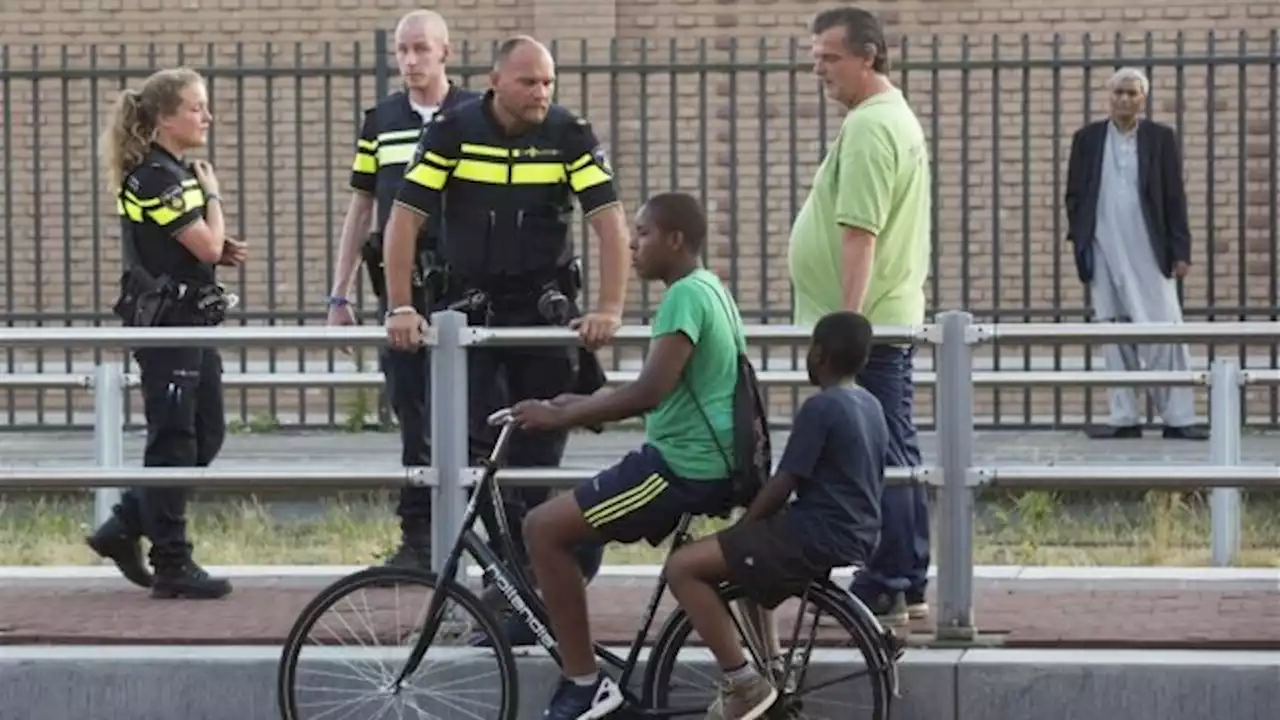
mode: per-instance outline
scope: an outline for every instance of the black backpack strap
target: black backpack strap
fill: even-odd
[[[734,463],[728,453],[718,439],[715,429],[692,387],[682,370],[680,381],[685,387],[704,421],[714,443],[725,462],[726,468],[730,476],[734,473]],[[713,287],[709,283],[701,282],[704,286],[713,290],[723,310],[732,330],[735,326],[734,315],[720,293],[720,288]],[[735,347],[738,360],[734,366],[735,386],[738,380],[739,369],[738,363],[745,352],[745,339],[742,345],[738,343],[737,334],[735,330]]]

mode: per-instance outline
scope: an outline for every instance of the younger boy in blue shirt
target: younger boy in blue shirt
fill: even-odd
[[[863,316],[848,311],[823,316],[814,328],[806,363],[811,382],[822,390],[802,403],[777,470],[739,522],[720,533],[685,546],[669,558],[665,571],[672,592],[719,664],[725,677],[711,716],[728,720],[751,720],[765,714],[778,692],[761,693],[762,676],[748,663],[727,607],[719,600],[717,586],[726,581],[742,586],[749,598],[768,610],[801,593],[811,581],[826,577],[833,568],[863,564],[877,545],[881,521],[880,503],[889,435],[882,407],[872,394],[854,383],[854,377],[866,362],[873,339],[873,327]],[[794,490],[796,500],[786,504]]]

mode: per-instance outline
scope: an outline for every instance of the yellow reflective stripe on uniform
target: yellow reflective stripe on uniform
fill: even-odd
[[[592,162],[593,158],[592,154],[586,153],[568,165],[567,167],[570,172],[577,171],[587,164]]]
[[[121,198],[117,198],[117,210],[119,215],[127,217],[134,222],[141,222],[143,218],[143,209],[133,202],[127,202]]]
[[[612,177],[595,163],[591,154],[585,154],[567,166],[569,171],[569,182],[572,190],[576,193],[580,193],[587,189],[610,181]]]
[[[514,184],[562,184],[566,179],[564,165],[557,163],[518,163],[510,164],[476,160],[464,158],[458,161],[454,174],[460,179],[478,183],[499,185]]]
[[[158,198],[142,199],[126,189],[123,193],[124,199],[133,204],[141,208],[144,208],[158,206],[160,202]]]
[[[411,161],[422,131],[418,129],[410,130],[391,131],[380,133],[377,137],[375,155],[379,166],[406,164]]]
[[[445,168],[450,168],[456,166],[458,161],[456,160],[446,158],[432,151],[426,151],[422,159],[429,162]]]
[[[558,163],[520,163],[512,165],[511,184],[561,184],[565,182],[566,177],[564,165]]]
[[[448,171],[434,167],[428,164],[419,162],[404,176],[405,180],[422,186],[435,191],[439,191],[443,189],[449,177]]]
[[[166,206],[161,206],[146,213],[158,226],[166,226],[194,210],[203,207],[205,203],[204,193],[198,188],[184,190],[183,196],[184,206],[183,211],[176,211]]]
[[[117,197],[117,215],[125,216],[134,222],[142,222],[144,214],[160,225],[166,225],[189,212],[205,205],[205,196],[197,178],[189,178],[181,181],[180,185],[183,190],[183,200],[184,210],[180,213],[162,205],[162,197],[142,198],[124,188]]]
[[[498,163],[468,159],[460,159],[457,164],[454,173],[458,179],[487,184],[508,184],[507,177],[508,166],[504,163]]]
[[[354,159],[352,167],[352,171],[357,173],[372,174],[376,173],[378,160],[372,155],[362,152],[357,152]]]
[[[416,144],[421,134],[421,129],[413,130],[391,131],[378,134],[375,147],[370,150],[380,149],[382,145],[386,144],[406,142],[412,142]]]
[[[668,486],[667,480],[657,473],[653,473],[638,485],[593,506],[584,511],[584,517],[591,527],[600,527],[640,508],[661,494]]]
[[[463,154],[469,154],[487,157],[500,158],[507,158],[511,156],[511,151],[506,148],[468,143],[464,143],[460,145],[460,149]]]
[[[371,154],[377,151],[378,146],[378,142],[374,140],[357,139],[357,150],[359,151],[366,152]]]
[[[377,154],[377,165],[384,166],[409,163],[412,159],[416,147],[416,143],[403,143],[395,145],[383,145],[379,147]]]
[[[433,151],[427,151],[416,165],[405,174],[404,179],[434,191],[439,191],[443,189],[449,177],[451,168],[456,165],[457,161],[443,157]]]

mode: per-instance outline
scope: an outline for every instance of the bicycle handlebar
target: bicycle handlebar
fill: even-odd
[[[511,408],[502,408],[489,415],[487,421],[490,426],[503,426],[512,422],[511,412]]]

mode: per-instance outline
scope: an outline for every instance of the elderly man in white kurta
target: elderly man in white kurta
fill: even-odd
[[[1108,83],[1111,99],[1111,117],[1082,127],[1073,137],[1068,172],[1066,209],[1079,279],[1090,287],[1097,321],[1103,322],[1182,322],[1182,312],[1175,283],[1186,275],[1190,264],[1190,239],[1178,141],[1171,128],[1140,117],[1150,87],[1147,78],[1140,71],[1127,68],[1116,73]],[[1189,354],[1185,344],[1105,345],[1106,369],[1120,371],[1148,370],[1177,371],[1189,370]],[[1152,395],[1164,425],[1164,438],[1206,440],[1208,431],[1196,425],[1194,395],[1191,387],[1151,388]],[[1090,438],[1141,438],[1142,410],[1133,387],[1117,386],[1110,391],[1110,417],[1107,425],[1088,429]]]

